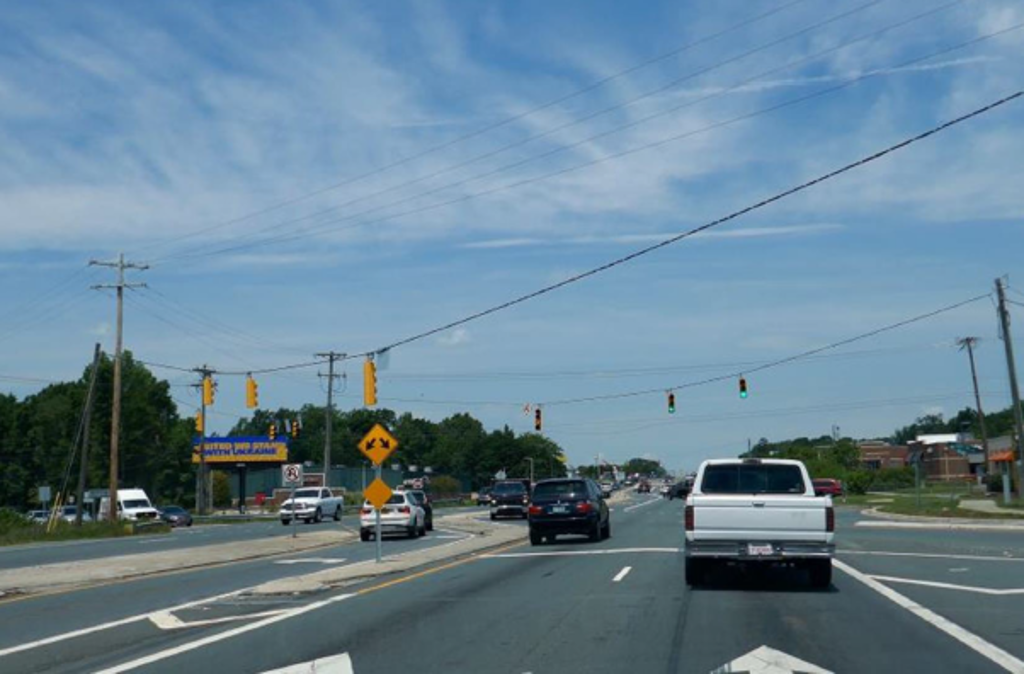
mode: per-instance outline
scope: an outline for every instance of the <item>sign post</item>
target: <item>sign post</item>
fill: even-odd
[[[381,424],[377,424],[359,441],[358,448],[374,464],[376,477],[372,483],[364,489],[364,496],[375,509],[376,562],[380,563],[382,559],[382,538],[381,511],[392,495],[392,491],[382,479],[382,464],[398,448],[398,441]]]
[[[295,512],[295,504],[296,488],[303,484],[303,468],[302,464],[287,464],[282,467],[282,474],[284,486],[291,486],[291,505],[292,511],[291,515],[292,529],[292,537],[296,539],[297,535],[296,527],[297,525],[297,518]]]

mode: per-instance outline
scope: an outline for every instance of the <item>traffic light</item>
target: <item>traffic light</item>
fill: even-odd
[[[535,421],[534,423],[535,431],[540,432],[542,431],[542,412],[540,407],[537,407],[535,411]]]
[[[301,429],[301,423],[300,419],[296,419],[291,421],[291,437],[296,440],[299,437]]]
[[[268,437],[270,441],[276,440],[277,434],[277,425],[275,422],[271,422],[268,429]]]
[[[676,411],[675,398],[674,392],[669,392],[667,398],[668,408],[668,412],[673,415]]]
[[[748,396],[748,390],[747,383],[744,377],[739,378],[739,394],[741,399],[746,399]]]
[[[377,405],[377,389],[376,366],[373,360],[369,357],[365,360],[363,369],[364,381],[364,405],[369,407]]]
[[[203,415],[201,410],[197,410],[195,417],[195,428],[197,433],[202,434],[204,431],[204,422]]]
[[[253,410],[259,406],[258,397],[258,385],[255,379],[254,380],[250,374],[246,381],[246,407]]]
[[[203,405],[210,406],[214,405],[215,386],[211,376],[206,374],[203,379],[202,385],[203,397]]]

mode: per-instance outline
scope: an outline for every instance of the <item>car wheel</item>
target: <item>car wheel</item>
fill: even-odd
[[[493,521],[497,519],[497,516],[493,513],[490,514],[490,519]]]
[[[414,524],[407,527],[407,534],[408,538],[412,539],[417,537],[418,527]]]
[[[822,560],[813,560],[808,563],[808,568],[811,585],[816,588],[823,589],[827,588],[831,585],[832,577],[832,564],[831,559],[826,559]]]
[[[425,527],[427,531],[433,531],[434,528],[432,518],[429,518],[426,523],[426,527]]]
[[[342,508],[342,506],[338,505],[340,506],[336,506],[333,516],[333,520],[336,522],[341,520]]]
[[[322,520],[322,513],[321,508],[318,507],[316,510],[312,521],[316,523],[320,523]]]
[[[290,524],[290,519],[281,519],[282,525],[286,526]]]
[[[361,528],[360,533],[360,538],[362,542],[367,542],[371,539],[371,535],[369,531]]]
[[[589,534],[590,540],[596,542],[601,540],[601,527],[599,521],[595,521],[593,525]]]
[[[610,538],[611,532],[610,519],[605,522],[602,532],[602,539],[606,539]]]
[[[529,534],[529,539],[532,546],[536,546],[541,545],[543,541],[543,537],[537,532],[531,530]]]
[[[704,583],[706,574],[705,560],[696,559],[687,557],[685,561],[685,578],[686,584],[692,587],[698,586]]]

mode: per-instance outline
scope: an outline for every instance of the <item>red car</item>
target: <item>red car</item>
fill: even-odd
[[[840,480],[829,478],[812,479],[814,491],[816,496],[830,495],[833,496],[843,496],[844,492],[842,484]]]

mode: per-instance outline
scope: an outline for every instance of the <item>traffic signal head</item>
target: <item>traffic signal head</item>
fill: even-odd
[[[271,422],[268,429],[268,436],[271,441],[275,440],[277,435],[277,426],[275,422]]]
[[[671,414],[675,413],[676,409],[674,392],[668,392],[668,412]]]
[[[214,404],[214,399],[215,387],[211,376],[208,375],[203,378],[202,386],[203,400],[203,405],[210,406]]]
[[[246,381],[246,404],[247,408],[252,409],[259,407],[258,396],[258,384],[250,375]]]
[[[542,429],[542,410],[538,407],[535,411],[535,421],[534,425],[535,427],[535,431],[540,432]]]
[[[299,437],[301,429],[300,421],[297,419],[291,421],[291,437],[295,439]]]
[[[741,377],[739,381],[739,394],[741,399],[746,399],[748,396],[748,390],[747,383],[745,378]]]
[[[203,415],[201,410],[197,410],[195,417],[195,426],[196,432],[202,434],[204,431],[204,422]]]
[[[364,363],[363,371],[364,377],[364,405],[369,407],[377,405],[377,392],[376,365],[372,359],[367,358]]]

